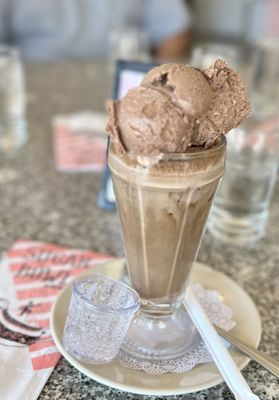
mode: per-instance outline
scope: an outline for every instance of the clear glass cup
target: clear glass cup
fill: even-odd
[[[266,39],[258,43],[254,50],[253,70],[252,79],[251,97],[254,108],[256,112],[257,118],[265,119],[267,118],[278,117],[279,90],[279,86],[277,83],[279,79],[279,45],[278,40],[270,39]]]
[[[277,129],[269,130],[269,120],[266,124],[256,124],[253,122],[246,123],[242,128],[235,129],[228,134],[228,147],[226,167],[226,172],[219,186],[211,211],[207,226],[212,235],[222,241],[230,244],[243,245],[256,242],[265,235],[266,225],[269,213],[269,206],[277,175],[277,158],[278,136]]]
[[[216,189],[224,168],[226,141],[224,136],[219,144],[208,150],[192,150],[185,154],[168,154],[150,157],[144,156],[118,156],[110,143],[108,161],[112,175],[117,205],[121,223],[129,274],[133,288],[139,293],[141,300],[140,312],[136,315],[131,324],[121,350],[137,358],[159,360],[174,358],[194,348],[199,342],[200,338],[182,304],[186,287],[189,281],[191,269],[197,253],[207,218]]]
[[[121,28],[112,30],[109,35],[109,39],[110,59],[114,62],[118,59],[138,61],[145,61],[149,59],[148,52],[149,47],[148,40],[148,36],[147,32],[137,27],[133,26],[124,26]]]
[[[190,64],[198,68],[204,69],[209,67],[214,64],[217,58],[224,58],[229,64],[235,68],[239,68],[241,61],[241,53],[240,48],[235,45],[224,44],[220,43],[209,43],[211,42],[194,47],[193,49],[191,58],[191,62]]]
[[[2,45],[0,47],[0,151],[8,155],[14,152],[25,144],[27,139],[25,109],[26,104],[25,97],[25,83],[23,67],[19,55],[18,51],[14,48]]]
[[[139,306],[139,297],[135,291],[120,281],[116,281],[104,276],[95,274],[86,279],[76,281],[73,285],[71,299],[62,338],[65,349],[75,358],[88,363],[101,364],[109,362],[116,356],[132,319]]]

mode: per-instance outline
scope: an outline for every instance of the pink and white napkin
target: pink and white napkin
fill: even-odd
[[[269,0],[266,2],[267,12],[267,19],[266,36],[269,37],[276,39],[275,38],[279,39],[279,26],[278,22],[279,4],[278,0]]]
[[[99,172],[103,170],[106,158],[107,137],[105,134],[105,115],[101,113],[91,112],[81,112],[75,114],[56,116],[53,120],[53,135],[54,149],[56,169],[61,172]]]
[[[0,357],[1,361],[0,368],[0,400],[33,400],[37,398],[61,355],[58,351],[52,338],[49,327],[49,318],[52,305],[58,293],[70,279],[86,270],[111,259],[108,255],[66,248],[51,244],[27,240],[18,240],[5,255],[0,267]]]

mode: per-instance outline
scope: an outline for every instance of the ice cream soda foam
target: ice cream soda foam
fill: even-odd
[[[147,73],[139,87],[133,88],[119,101],[109,102],[107,130],[110,137],[108,160],[112,175],[118,210],[121,222],[127,262],[132,285],[142,297],[140,310],[131,323],[122,350],[134,357],[151,360],[160,360],[174,358],[191,350],[199,343],[200,338],[182,304],[184,293],[190,277],[190,272],[197,253],[208,215],[219,181],[224,172],[226,145],[225,134],[240,124],[251,112],[245,88],[238,74],[229,67],[224,60],[217,59],[213,66],[203,71],[187,65],[169,64],[159,66]]]

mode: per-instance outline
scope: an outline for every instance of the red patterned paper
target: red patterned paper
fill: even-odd
[[[102,121],[99,115],[83,113],[54,118],[53,129],[54,151],[56,168],[62,172],[99,172],[103,170],[105,164],[106,156],[107,138],[100,126]]]
[[[21,368],[30,369],[36,371],[53,368],[59,360],[60,355],[52,339],[49,327],[49,318],[52,305],[57,295],[68,281],[86,270],[106,261],[112,257],[102,254],[67,248],[51,244],[25,240],[18,240],[6,254],[5,262],[1,267],[2,277],[0,283],[0,355],[4,352],[14,349],[24,362]],[[28,357],[29,363],[24,355]]]

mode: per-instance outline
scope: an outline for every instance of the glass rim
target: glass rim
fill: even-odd
[[[140,298],[137,292],[126,284],[118,280],[114,279],[102,274],[92,274],[86,278],[82,278],[74,281],[72,288],[72,293],[76,294],[81,299],[89,306],[97,311],[105,313],[116,314],[123,312],[131,311],[135,310],[135,311],[139,308],[140,304]],[[126,307],[116,307],[99,304],[94,304],[83,295],[78,288],[78,284],[82,282],[91,282],[96,284],[101,279],[107,281],[111,283],[116,284],[125,288],[127,292],[130,292],[134,299],[134,304]]]
[[[138,154],[128,153],[130,152],[125,153],[124,157],[126,156],[130,158],[130,160],[140,161],[140,164],[152,163],[172,161],[173,162],[181,162],[193,159],[202,159],[213,155],[221,150],[226,147],[227,140],[224,134],[222,134],[220,139],[218,143],[211,147],[207,149],[201,148],[201,146],[190,148],[184,153],[161,153],[153,155]],[[109,139],[109,149],[113,148],[113,144],[114,143]],[[113,149],[113,153],[116,154],[116,153]]]

